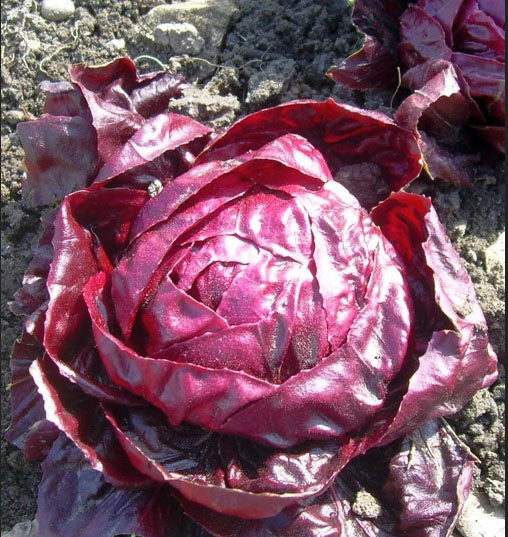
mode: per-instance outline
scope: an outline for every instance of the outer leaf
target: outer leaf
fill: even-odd
[[[446,38],[446,43],[451,47],[454,42],[453,27],[455,23],[457,15],[460,13],[464,0],[420,0],[417,7],[421,7],[424,11],[438,22],[444,30]]]
[[[15,343],[11,359],[12,386],[11,391],[11,423],[5,435],[6,439],[24,451],[25,456],[27,460],[44,458],[47,454],[58,433],[57,428],[46,419],[43,401],[29,372],[29,368],[33,362],[43,356],[44,350],[39,339],[25,330],[20,340]],[[39,314],[38,323],[43,322],[44,318],[43,314]]]
[[[383,496],[388,499],[397,498],[395,505],[400,513],[395,534],[408,534],[415,537],[447,537],[451,535],[472,485],[473,464],[476,459],[456,437],[448,427],[438,422],[430,422],[401,441],[401,450],[391,459],[388,479],[383,488]]]
[[[30,368],[30,372],[44,401],[44,407],[47,419],[53,423],[68,436],[90,462],[94,469],[102,472],[106,481],[114,486],[122,488],[135,488],[144,487],[150,484],[150,480],[130,465],[128,459],[115,438],[112,430],[97,402],[92,398],[83,393],[78,387],[59,374],[55,365],[47,358],[34,361]]]
[[[344,60],[339,66],[330,68],[326,75],[333,80],[355,90],[361,90],[377,88],[380,89],[387,89],[394,88],[397,83],[397,63],[392,53],[386,48],[374,37],[370,35],[366,35],[364,44],[362,48]]]
[[[399,35],[399,18],[407,5],[407,1],[401,0],[390,0],[386,1],[374,0],[356,0],[353,15],[353,21],[360,31],[365,34],[365,40],[362,48],[343,61],[339,66],[331,68],[327,73],[328,77],[353,89],[362,90],[373,88],[386,89],[394,88],[397,84],[397,46]]]
[[[399,107],[395,115],[396,121],[405,127],[414,131],[416,135],[425,160],[425,167],[432,178],[438,178],[458,184],[471,185],[472,179],[465,164],[471,164],[473,157],[462,154],[455,154],[424,133],[433,132],[445,141],[451,142],[457,139],[463,125],[469,114],[469,106],[467,101],[460,92],[460,87],[454,67],[451,63],[444,61],[438,63],[433,61],[425,71],[427,77],[431,69],[436,74],[414,93],[405,99]],[[421,78],[414,70],[421,70],[422,64],[407,72],[405,76],[409,78]]]
[[[356,0],[353,15],[353,21],[358,28],[366,34],[374,36],[386,47],[392,51],[396,46],[398,39],[398,21],[408,3],[407,0]]]
[[[195,527],[182,513],[167,487],[159,485],[145,490],[124,490],[115,488],[105,482],[101,473],[93,470],[77,448],[62,434],[55,444],[43,465],[43,476],[39,489],[37,518],[39,523],[39,536],[44,537],[60,537],[64,536],[83,537],[114,537],[118,535],[135,535],[139,537],[165,537],[169,534],[175,537],[196,537],[200,534]]]
[[[425,10],[416,5],[410,5],[400,19],[400,35],[399,54],[405,70],[430,60],[450,60],[452,52],[446,42],[446,37],[444,29],[437,19],[428,14]]]
[[[394,420],[390,425],[383,442],[387,442],[410,431],[413,427],[431,419],[457,411],[477,390],[491,384],[497,376],[495,356],[486,336],[486,322],[475,295],[472,283],[457,254],[454,250],[429,200],[425,197],[401,192],[392,195],[372,212],[373,218],[404,259],[408,272],[418,279],[412,280],[413,296],[418,308],[427,295],[435,298],[436,303],[433,313],[429,303],[426,307],[428,312],[426,322],[431,331],[431,338],[423,347],[417,338],[416,344],[417,362]],[[429,267],[427,273],[422,272],[420,267]],[[405,228],[405,233],[401,234],[400,227]]]
[[[55,234],[53,240],[55,251],[50,271],[48,277],[47,286],[50,298],[48,308],[44,339],[45,346],[50,355],[57,356],[70,352],[78,348],[86,332],[87,324],[86,310],[81,295],[84,286],[90,277],[94,275],[99,269],[94,250],[91,232],[82,228],[73,215],[70,200],[65,200],[55,221]]]
[[[268,519],[248,521],[240,518],[226,517],[180,498],[185,512],[214,535],[218,537],[305,537],[398,537],[403,534],[418,537],[449,537],[452,532],[471,485],[473,457],[443,423],[432,422],[405,439],[372,451],[349,464],[326,493],[305,504],[288,508],[277,516]],[[360,504],[355,496],[360,491],[366,491],[372,496],[371,505]]]
[[[32,195],[34,205],[49,204],[61,200],[67,193],[86,187],[90,182],[97,164],[96,135],[89,121],[79,116],[45,116],[40,119],[19,123],[17,128],[25,153],[25,164],[27,171],[27,179],[23,184],[23,196]]]
[[[200,428],[183,424],[179,427],[170,427],[162,413],[153,409],[126,412],[119,408],[109,406],[106,415],[114,428],[118,439],[134,465],[155,480],[168,483],[177,489],[187,500],[198,503],[222,514],[251,519],[257,519],[278,514],[284,508],[312,497],[326,488],[350,457],[354,447],[354,443],[321,442],[309,443],[288,452],[281,452],[232,437],[212,435]],[[206,463],[202,460],[206,452]]]
[[[490,15],[479,9],[463,9],[461,15],[457,21],[457,28],[454,34],[455,49],[459,51],[476,56],[494,59],[505,63],[505,31],[499,27]]]
[[[138,76],[136,67],[130,59],[122,58],[102,67],[90,68],[82,65],[71,67],[71,79],[76,84],[43,82],[40,88],[47,93],[44,111],[47,115],[38,120],[18,124],[18,131],[26,153],[27,180],[23,184],[24,196],[33,195],[33,204],[46,204],[61,200],[68,193],[89,186],[98,167],[115,156],[147,121],[166,111],[169,100],[180,94],[183,84],[181,76],[162,72]],[[163,177],[167,179],[186,170],[196,153],[201,150],[207,139],[188,144],[207,133],[208,129],[186,118],[185,137],[177,144],[166,147],[164,142],[158,144],[158,153],[151,151],[148,165],[137,153],[132,156],[129,168],[145,164],[143,169],[137,170],[138,183],[146,188],[151,181],[162,178],[160,168],[167,167],[170,162],[174,173]],[[159,131],[153,132],[153,126],[150,122],[134,140],[135,144],[143,139],[145,144],[159,138]],[[159,156],[160,162],[151,162],[169,148],[180,150],[179,156],[173,155],[172,161]],[[141,175],[149,176],[151,171],[153,178],[139,181]],[[174,124],[179,116],[172,114]],[[180,124],[179,133],[181,139],[182,128]]]
[[[68,82],[56,82],[42,81],[39,88],[46,93],[46,97],[43,112],[54,116],[67,116],[71,117],[78,116],[91,120],[91,116],[86,101],[77,86]]]
[[[500,152],[505,152],[505,127],[497,126],[489,126],[485,127],[475,127],[475,130],[493,146]]]
[[[345,185],[359,201],[361,205],[370,208],[393,191],[398,190],[413,180],[421,170],[420,155],[414,137],[396,125],[384,114],[365,111],[345,105],[340,105],[331,99],[323,103],[301,100],[267,109],[250,115],[238,121],[221,136],[214,139],[195,162],[200,163],[216,160],[220,161],[238,157],[242,153],[257,149],[278,137],[289,132],[304,136],[323,154],[334,178]]]
[[[51,212],[43,220],[43,231],[33,259],[30,263],[23,278],[23,287],[16,292],[11,308],[16,314],[28,316],[21,338],[15,342],[11,357],[11,423],[5,435],[8,440],[24,451],[27,460],[45,458],[58,432],[57,428],[46,420],[42,398],[29,372],[32,362],[43,357],[45,351],[42,344],[46,309],[49,296],[46,287],[46,281],[53,256],[53,248],[51,242],[54,231],[52,219],[55,213]]]
[[[134,221],[150,197],[145,191],[125,188],[107,190],[103,189],[96,192],[89,190],[75,193],[67,198],[65,203],[60,210],[67,213],[76,223],[91,234],[95,254],[98,258],[99,243],[112,262],[116,262],[117,258],[121,256],[128,243],[129,236]],[[67,262],[76,261],[76,255],[64,260]],[[59,217],[58,221],[63,224],[64,219]]]
[[[52,240],[54,232],[54,224],[53,222],[56,212],[52,211],[41,219],[42,232],[33,258],[29,264],[23,277],[22,286],[14,295],[14,300],[10,307],[15,314],[29,316],[42,306],[49,299],[49,295],[46,288],[46,281],[49,271],[51,262],[53,258],[53,251]]]
[[[135,168],[142,167],[138,175],[148,175],[149,180],[159,179],[164,183],[186,170],[186,162],[178,162],[182,160],[175,154],[172,159],[167,158],[161,174],[147,174],[150,170],[149,164],[166,152],[178,150],[185,151],[185,146],[198,138],[203,139],[203,147],[211,130],[211,129],[186,116],[169,113],[159,114],[144,124],[111,159],[107,161],[99,171],[94,181],[94,188],[102,187],[123,173],[128,172],[132,174]]]
[[[432,137],[426,135],[424,131],[420,131],[419,136],[419,141],[425,161],[425,169],[431,178],[438,178],[458,185],[471,186],[473,182],[471,169],[472,171],[475,165],[480,159],[479,155],[461,153],[457,154],[448,146],[441,145]]]
[[[122,58],[100,67],[73,66],[70,70],[71,80],[78,86],[87,102],[97,135],[99,162],[103,163],[113,157],[122,146],[142,127],[146,120],[166,110],[169,100],[180,95],[183,82],[181,76],[163,72],[138,76],[135,64],[129,58]]]
[[[418,126],[425,132],[434,136],[440,141],[449,143],[458,139],[461,128],[469,120],[470,110],[470,105],[467,98],[461,94],[461,82],[452,63],[445,60],[440,61],[432,61],[421,64],[406,72],[403,79],[406,84],[416,91],[401,103],[395,115],[396,121],[407,128],[417,130]]]
[[[86,308],[82,296],[83,289],[88,279],[101,269],[112,271],[111,262],[125,244],[134,218],[148,196],[143,191],[117,189],[95,192],[77,192],[66,198],[54,222],[55,228],[54,236],[55,250],[46,283],[50,298],[46,315],[46,324],[44,329],[45,349],[58,367],[62,375],[81,386],[86,393],[101,400],[131,404],[137,400],[113,384],[105,372],[95,349]]]
[[[489,0],[477,0],[478,5],[480,9],[491,17],[496,23],[500,28],[505,28],[505,7],[502,3],[496,2],[492,2]]]
[[[462,73],[468,84],[472,96],[476,98],[487,107],[487,115],[500,124],[504,123],[505,113],[505,63],[494,59],[486,58],[460,53],[454,53],[452,59]]]
[[[45,81],[40,84],[40,89],[46,93],[44,113],[54,117],[44,116],[37,121],[18,124],[18,132],[26,152],[25,164],[27,168],[27,177],[22,186],[25,197],[33,194],[31,202],[35,204],[51,203],[62,198],[71,191],[88,185],[97,164],[96,137],[91,124],[91,117],[87,104],[78,88],[67,82],[52,83]]]

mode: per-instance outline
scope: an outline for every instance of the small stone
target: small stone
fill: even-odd
[[[22,40],[19,46],[20,53],[24,55],[27,54],[40,52],[41,48],[41,42],[37,38],[33,39],[29,37],[28,39]]]
[[[455,238],[460,238],[464,237],[465,234],[467,229],[467,222],[464,220],[459,220],[452,228],[452,232]]]
[[[190,24],[196,28],[198,35],[204,41],[203,45],[200,39],[195,40],[191,47],[201,47],[199,53],[191,52],[190,55],[199,57],[206,61],[196,61],[192,64],[201,79],[213,74],[217,67],[208,63],[218,63],[224,39],[233,16],[240,12],[232,0],[188,0],[181,2],[175,2],[154,7],[145,15],[140,18],[129,38],[134,41],[141,39],[151,41],[154,48],[162,46],[155,42],[154,30],[161,24]],[[157,56],[157,51],[148,46],[145,53]]]
[[[504,503],[505,499],[504,486],[505,482],[504,481],[487,478],[485,481],[485,491],[488,498],[490,504],[494,506],[500,506]]]
[[[121,38],[119,39],[113,39],[106,43],[106,45],[110,50],[115,51],[124,51],[126,48],[126,44],[125,39]]]
[[[496,264],[504,270],[505,268],[505,232],[503,231],[499,236],[496,241],[487,248],[486,247],[485,254],[486,266],[487,270],[491,270]]]
[[[161,181],[158,179],[156,179],[148,185],[148,193],[150,197],[154,197],[158,195],[163,189],[163,185]]]
[[[497,400],[499,400],[504,401],[505,397],[505,385],[503,384],[497,384],[492,390],[493,397]]]
[[[487,498],[482,494],[473,492],[469,496],[463,508],[457,528],[463,537],[504,537],[505,533],[505,526],[504,513],[501,508],[489,505]]]
[[[465,254],[465,258],[472,263],[476,263],[478,261],[478,257],[477,253],[473,250],[472,249],[468,249]]]
[[[20,122],[25,121],[26,118],[24,112],[20,110],[9,110],[4,113],[4,117],[6,122],[11,125],[15,125]]]
[[[193,24],[184,22],[185,23],[164,23],[157,26],[154,31],[154,39],[156,43],[165,46],[170,46],[175,54],[196,54],[200,52],[205,42]]]
[[[31,521],[27,520],[16,524],[9,532],[5,533],[2,532],[2,537],[37,537],[39,532],[39,523],[35,520]]]
[[[6,203],[9,199],[10,195],[9,188],[8,190],[7,186],[2,183],[1,183],[0,187],[1,191],[1,199],[2,203]]]
[[[352,511],[361,518],[366,519],[373,519],[379,517],[381,514],[381,506],[375,497],[365,490],[361,490],[357,492],[355,500],[352,506]]]
[[[212,94],[223,95],[228,95],[239,91],[241,87],[237,70],[233,67],[223,67],[217,71],[204,88]]]
[[[78,22],[79,26],[79,32],[81,36],[89,36],[93,34],[95,30],[96,26],[96,20],[88,11],[88,10],[82,7],[77,7],[75,17]]]
[[[49,21],[56,22],[63,21],[73,16],[75,12],[75,8],[73,0],[43,0],[41,6],[41,14],[43,18]]]

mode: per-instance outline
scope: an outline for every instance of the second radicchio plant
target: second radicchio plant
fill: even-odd
[[[400,105],[394,118],[403,126],[416,130],[429,174],[460,184],[472,182],[466,166],[473,157],[455,152],[449,148],[465,143],[464,125],[504,154],[505,148],[505,10],[503,2],[496,0],[420,0],[414,3],[401,0],[357,0],[352,20],[366,36],[363,48],[327,73],[331,78],[353,89],[364,90],[371,88],[394,89],[397,83],[397,66],[400,70],[402,85],[415,92]]]
[[[143,537],[199,537],[206,531],[218,537],[421,537],[450,536],[470,487],[474,459],[439,417],[456,411],[477,391],[496,379],[496,359],[488,342],[486,324],[471,283],[428,198],[402,191],[421,171],[421,156],[415,135],[383,116],[333,102],[297,101],[248,115],[218,136],[192,119],[165,111],[168,100],[177,94],[181,80],[163,73],[139,77],[131,60],[123,59],[99,68],[72,67],[72,85],[49,85],[45,116],[18,128],[27,153],[28,185],[41,200],[74,189],[48,221],[13,307],[28,318],[13,353],[12,424],[7,436],[30,458],[44,458],[37,513],[41,537],[137,535]],[[48,147],[48,131],[60,141]]]

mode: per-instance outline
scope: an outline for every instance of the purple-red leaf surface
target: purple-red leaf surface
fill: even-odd
[[[135,65],[129,58],[122,58],[102,67],[88,67],[81,64],[70,67],[72,83],[42,83],[41,88],[47,95],[43,116],[39,120],[20,123],[17,128],[25,153],[27,176],[23,185],[23,193],[36,205],[54,203],[73,191],[88,187],[93,181],[108,182],[117,177],[116,186],[141,184],[144,188],[156,179],[164,183],[185,170],[207,141],[210,129],[186,117],[167,113],[167,105],[171,99],[179,97],[185,84],[181,76],[165,72],[138,75]],[[128,162],[126,170],[122,166],[124,161]]]
[[[114,537],[118,535],[135,535],[139,537],[166,537],[170,535],[177,537],[198,537],[199,533],[192,533],[194,525],[182,513],[167,487],[155,485],[151,487],[134,490],[116,488],[105,482],[101,473],[92,469],[76,447],[62,433],[42,466],[43,476],[39,490],[37,518],[39,522],[39,536],[44,537],[58,537],[63,535],[81,537]]]
[[[384,115],[333,102],[297,101],[246,116],[218,136],[195,120],[163,110],[182,85],[180,77],[163,73],[139,76],[130,60],[123,59],[98,68],[72,67],[73,84],[45,84],[48,97],[44,116],[20,129],[45,135],[31,137],[30,162],[55,162],[57,148],[44,142],[49,124],[79,119],[94,136],[90,153],[82,146],[80,158],[95,163],[79,184],[70,166],[69,181],[56,190],[53,178],[67,156],[58,149],[59,164],[27,178],[40,200],[67,193],[57,212],[49,217],[37,251],[14,302],[14,311],[27,317],[24,332],[13,353],[12,424],[7,436],[31,458],[45,458],[37,515],[43,537],[137,535],[141,537],[202,537],[206,531],[218,537],[393,537],[397,536],[440,537],[451,534],[470,486],[472,458],[438,418],[455,411],[496,377],[496,360],[487,338],[486,325],[470,280],[446,236],[429,199],[402,191],[422,170],[422,144],[415,132],[417,122],[440,123],[428,113],[428,102],[438,103],[445,92],[451,100],[441,109],[457,115],[464,100],[458,94],[451,63],[434,72],[435,85],[400,116],[398,125]],[[71,130],[58,132],[70,140],[61,147],[80,145]],[[383,26],[383,45],[390,46],[391,25]]]
[[[471,184],[471,149],[478,134],[500,152],[505,152],[505,12],[501,2],[468,0],[420,0],[414,3],[401,0],[357,0],[352,19],[366,38],[363,47],[336,67],[332,67],[328,73],[330,78],[353,89],[386,88],[395,90],[397,83],[397,69],[400,69],[402,85],[414,93],[403,101],[396,113],[396,120],[417,134],[428,172],[431,176],[459,184]],[[447,83],[441,79],[445,70]]]

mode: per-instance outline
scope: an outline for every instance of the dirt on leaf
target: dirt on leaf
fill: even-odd
[[[132,56],[142,72],[157,70],[162,65],[181,72],[196,86],[172,106],[172,110],[188,114],[215,127],[224,127],[241,115],[272,105],[299,98],[325,99],[329,97],[393,115],[390,93],[370,92],[365,95],[339,87],[324,76],[328,68],[358,48],[361,38],[351,23],[351,2],[344,0],[256,0],[231,0],[235,7],[212,56],[174,55],[171,50],[139,30],[147,25],[147,14],[153,7],[172,3],[158,0],[77,0],[74,16],[59,22],[50,22],[40,15],[40,2],[34,0],[2,0],[2,99],[1,156],[2,172],[1,195],[3,210],[1,228],[2,316],[1,373],[2,437],[2,531],[8,530],[20,521],[33,519],[36,509],[37,485],[40,479],[39,463],[25,463],[21,452],[3,440],[3,434],[9,423],[9,357],[13,343],[20,333],[22,321],[10,312],[8,304],[18,287],[38,239],[41,213],[50,208],[32,208],[22,199],[23,151],[15,129],[18,122],[41,115],[44,94],[37,88],[43,80],[68,80],[68,67],[75,63],[102,64],[122,55]],[[461,188],[420,178],[410,189],[431,196],[454,244],[471,276],[488,320],[492,344],[500,359],[500,378],[492,387],[479,393],[461,412],[448,419],[458,434],[479,458],[475,486],[483,490],[494,505],[504,504],[504,261],[504,165],[478,167],[473,188]]]

